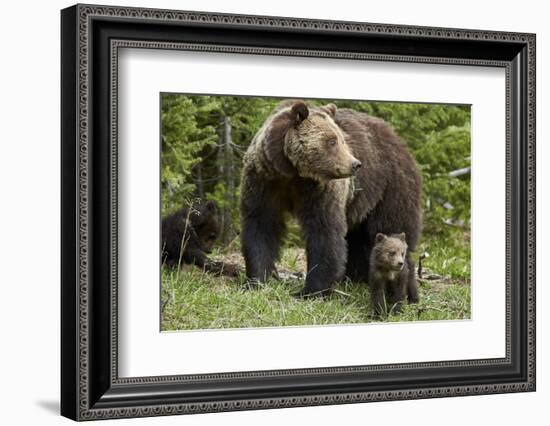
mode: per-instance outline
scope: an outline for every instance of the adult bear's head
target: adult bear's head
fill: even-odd
[[[264,130],[264,148],[266,156],[276,170],[283,175],[290,177],[296,175],[321,181],[325,180],[351,177],[361,165],[360,161],[354,157],[345,141],[342,131],[333,120],[336,110],[336,106],[332,104],[321,107],[308,107],[303,101],[285,101],[277,108],[268,125]]]

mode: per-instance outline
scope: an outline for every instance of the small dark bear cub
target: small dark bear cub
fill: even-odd
[[[234,265],[227,264],[210,260],[207,255],[211,253],[214,245],[220,233],[220,228],[217,205],[214,201],[194,203],[190,208],[183,207],[162,220],[162,262],[168,266],[175,267],[184,264],[193,264],[211,273],[233,276],[238,275],[238,268]]]
[[[408,246],[407,246],[405,233],[388,235],[381,233],[377,233],[375,240],[375,244],[371,253],[369,269],[369,285],[374,308],[376,315],[385,315],[391,308],[395,312],[399,312],[406,297],[408,292],[408,281],[409,272],[406,259]]]

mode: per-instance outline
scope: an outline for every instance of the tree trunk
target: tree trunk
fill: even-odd
[[[196,166],[196,179],[197,191],[199,196],[201,200],[204,200],[205,196],[204,189],[204,185],[202,173],[202,162],[199,162]]]
[[[221,241],[224,245],[230,243],[234,236],[232,224],[232,211],[236,204],[235,189],[234,166],[234,156],[232,144],[232,129],[230,117],[224,115],[223,119],[223,177],[226,191],[225,194],[225,202],[222,211],[222,230]]]

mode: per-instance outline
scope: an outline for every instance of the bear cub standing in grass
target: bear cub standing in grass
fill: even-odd
[[[236,266],[210,260],[207,255],[211,252],[220,232],[220,227],[217,207],[214,201],[194,203],[190,208],[183,207],[174,213],[162,219],[162,262],[168,266],[175,267],[184,264],[193,264],[211,273],[233,276],[239,275]]]
[[[408,278],[409,272],[406,260],[407,248],[406,237],[405,233],[388,235],[377,233],[375,240],[375,245],[371,253],[369,261],[370,265],[369,270],[369,285],[374,309],[377,315],[383,315],[392,309],[396,312],[400,312],[403,301],[407,298],[409,290],[408,285]],[[416,288],[411,290],[416,294]]]

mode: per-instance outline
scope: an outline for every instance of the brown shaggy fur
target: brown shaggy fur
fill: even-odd
[[[207,254],[211,253],[214,245],[220,233],[220,228],[217,207],[214,201],[208,201],[204,203],[195,203],[191,208],[183,207],[174,213],[162,219],[162,262],[169,266],[176,266],[184,264],[193,264],[209,272],[234,276],[238,274],[238,270],[235,266],[213,261],[208,258]]]
[[[379,232],[376,237],[369,261],[370,266],[369,271],[369,284],[374,310],[379,315],[385,314],[389,308],[396,312],[400,311],[402,303],[407,298],[408,272],[408,267],[406,261],[407,246],[405,233],[388,235]],[[387,298],[389,303],[385,303]]]
[[[241,191],[242,247],[248,277],[251,282],[264,280],[275,272],[274,264],[278,257],[280,243],[285,231],[285,214],[290,213],[299,220],[305,237],[308,268],[303,294],[323,294],[346,274],[354,280],[368,281],[368,261],[377,233],[406,233],[409,249],[414,250],[418,241],[420,230],[420,200],[421,184],[416,165],[407,148],[384,121],[350,109],[338,109],[332,104],[321,107],[311,107],[300,101],[284,101],[274,111],[253,139],[245,156]],[[407,256],[410,280],[414,280],[414,267],[411,258]],[[417,295],[411,294],[408,300],[417,301]]]

